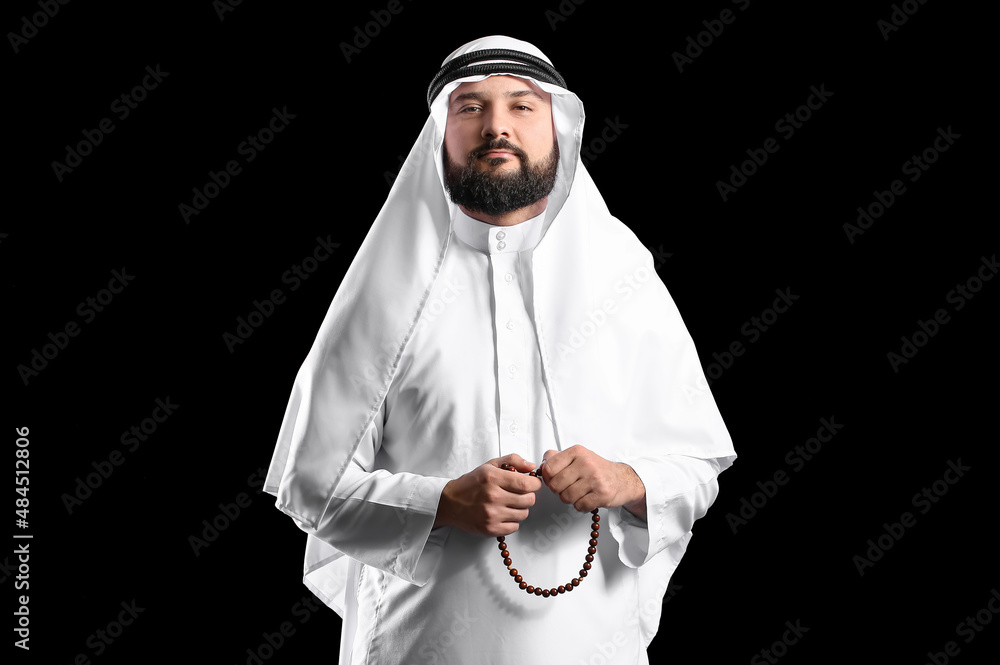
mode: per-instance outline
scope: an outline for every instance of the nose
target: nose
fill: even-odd
[[[494,139],[499,137],[510,138],[510,124],[508,114],[501,108],[494,107],[489,110],[484,111],[482,116],[483,124],[481,135],[487,139]]]

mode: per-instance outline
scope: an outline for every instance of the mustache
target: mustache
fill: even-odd
[[[505,139],[501,138],[492,140],[473,150],[469,155],[474,159],[478,159],[488,152],[496,150],[504,150],[510,152],[523,161],[525,161],[527,157],[526,153],[521,149]]]

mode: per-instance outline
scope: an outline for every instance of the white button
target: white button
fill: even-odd
[[[504,236],[506,235],[504,231],[498,231],[496,235],[497,240],[502,240],[506,237]]]
[[[509,283],[513,280],[513,275],[510,273],[506,273],[504,277],[505,281]]]
[[[517,369],[516,365],[510,365],[508,369],[511,375],[516,374],[517,370]]]
[[[507,329],[512,330],[515,328],[515,323],[512,321],[508,321],[506,325]]]
[[[515,433],[516,433],[518,429],[518,425],[516,423],[512,423],[509,427],[510,432]]]
[[[502,241],[501,241],[497,243],[497,248],[498,250],[502,250],[506,247],[506,243]]]

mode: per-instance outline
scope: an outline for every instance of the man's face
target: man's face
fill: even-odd
[[[528,80],[498,74],[477,82],[462,83],[450,96],[444,143],[445,183],[452,200],[470,210],[498,216],[531,205],[548,195],[554,185],[559,153],[555,137],[550,96]]]

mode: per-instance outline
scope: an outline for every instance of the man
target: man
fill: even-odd
[[[340,663],[591,663],[647,663],[645,648],[657,631],[663,592],[691,537],[691,524],[705,513],[718,493],[717,475],[735,460],[732,443],[705,382],[692,342],[642,243],[610,213],[580,160],[584,108],[548,59],[532,45],[506,37],[489,37],[466,44],[448,57],[427,93],[430,116],[342,284],[294,384],[265,488],[308,535],[304,582],[343,618]],[[545,596],[526,592],[537,584]]]

